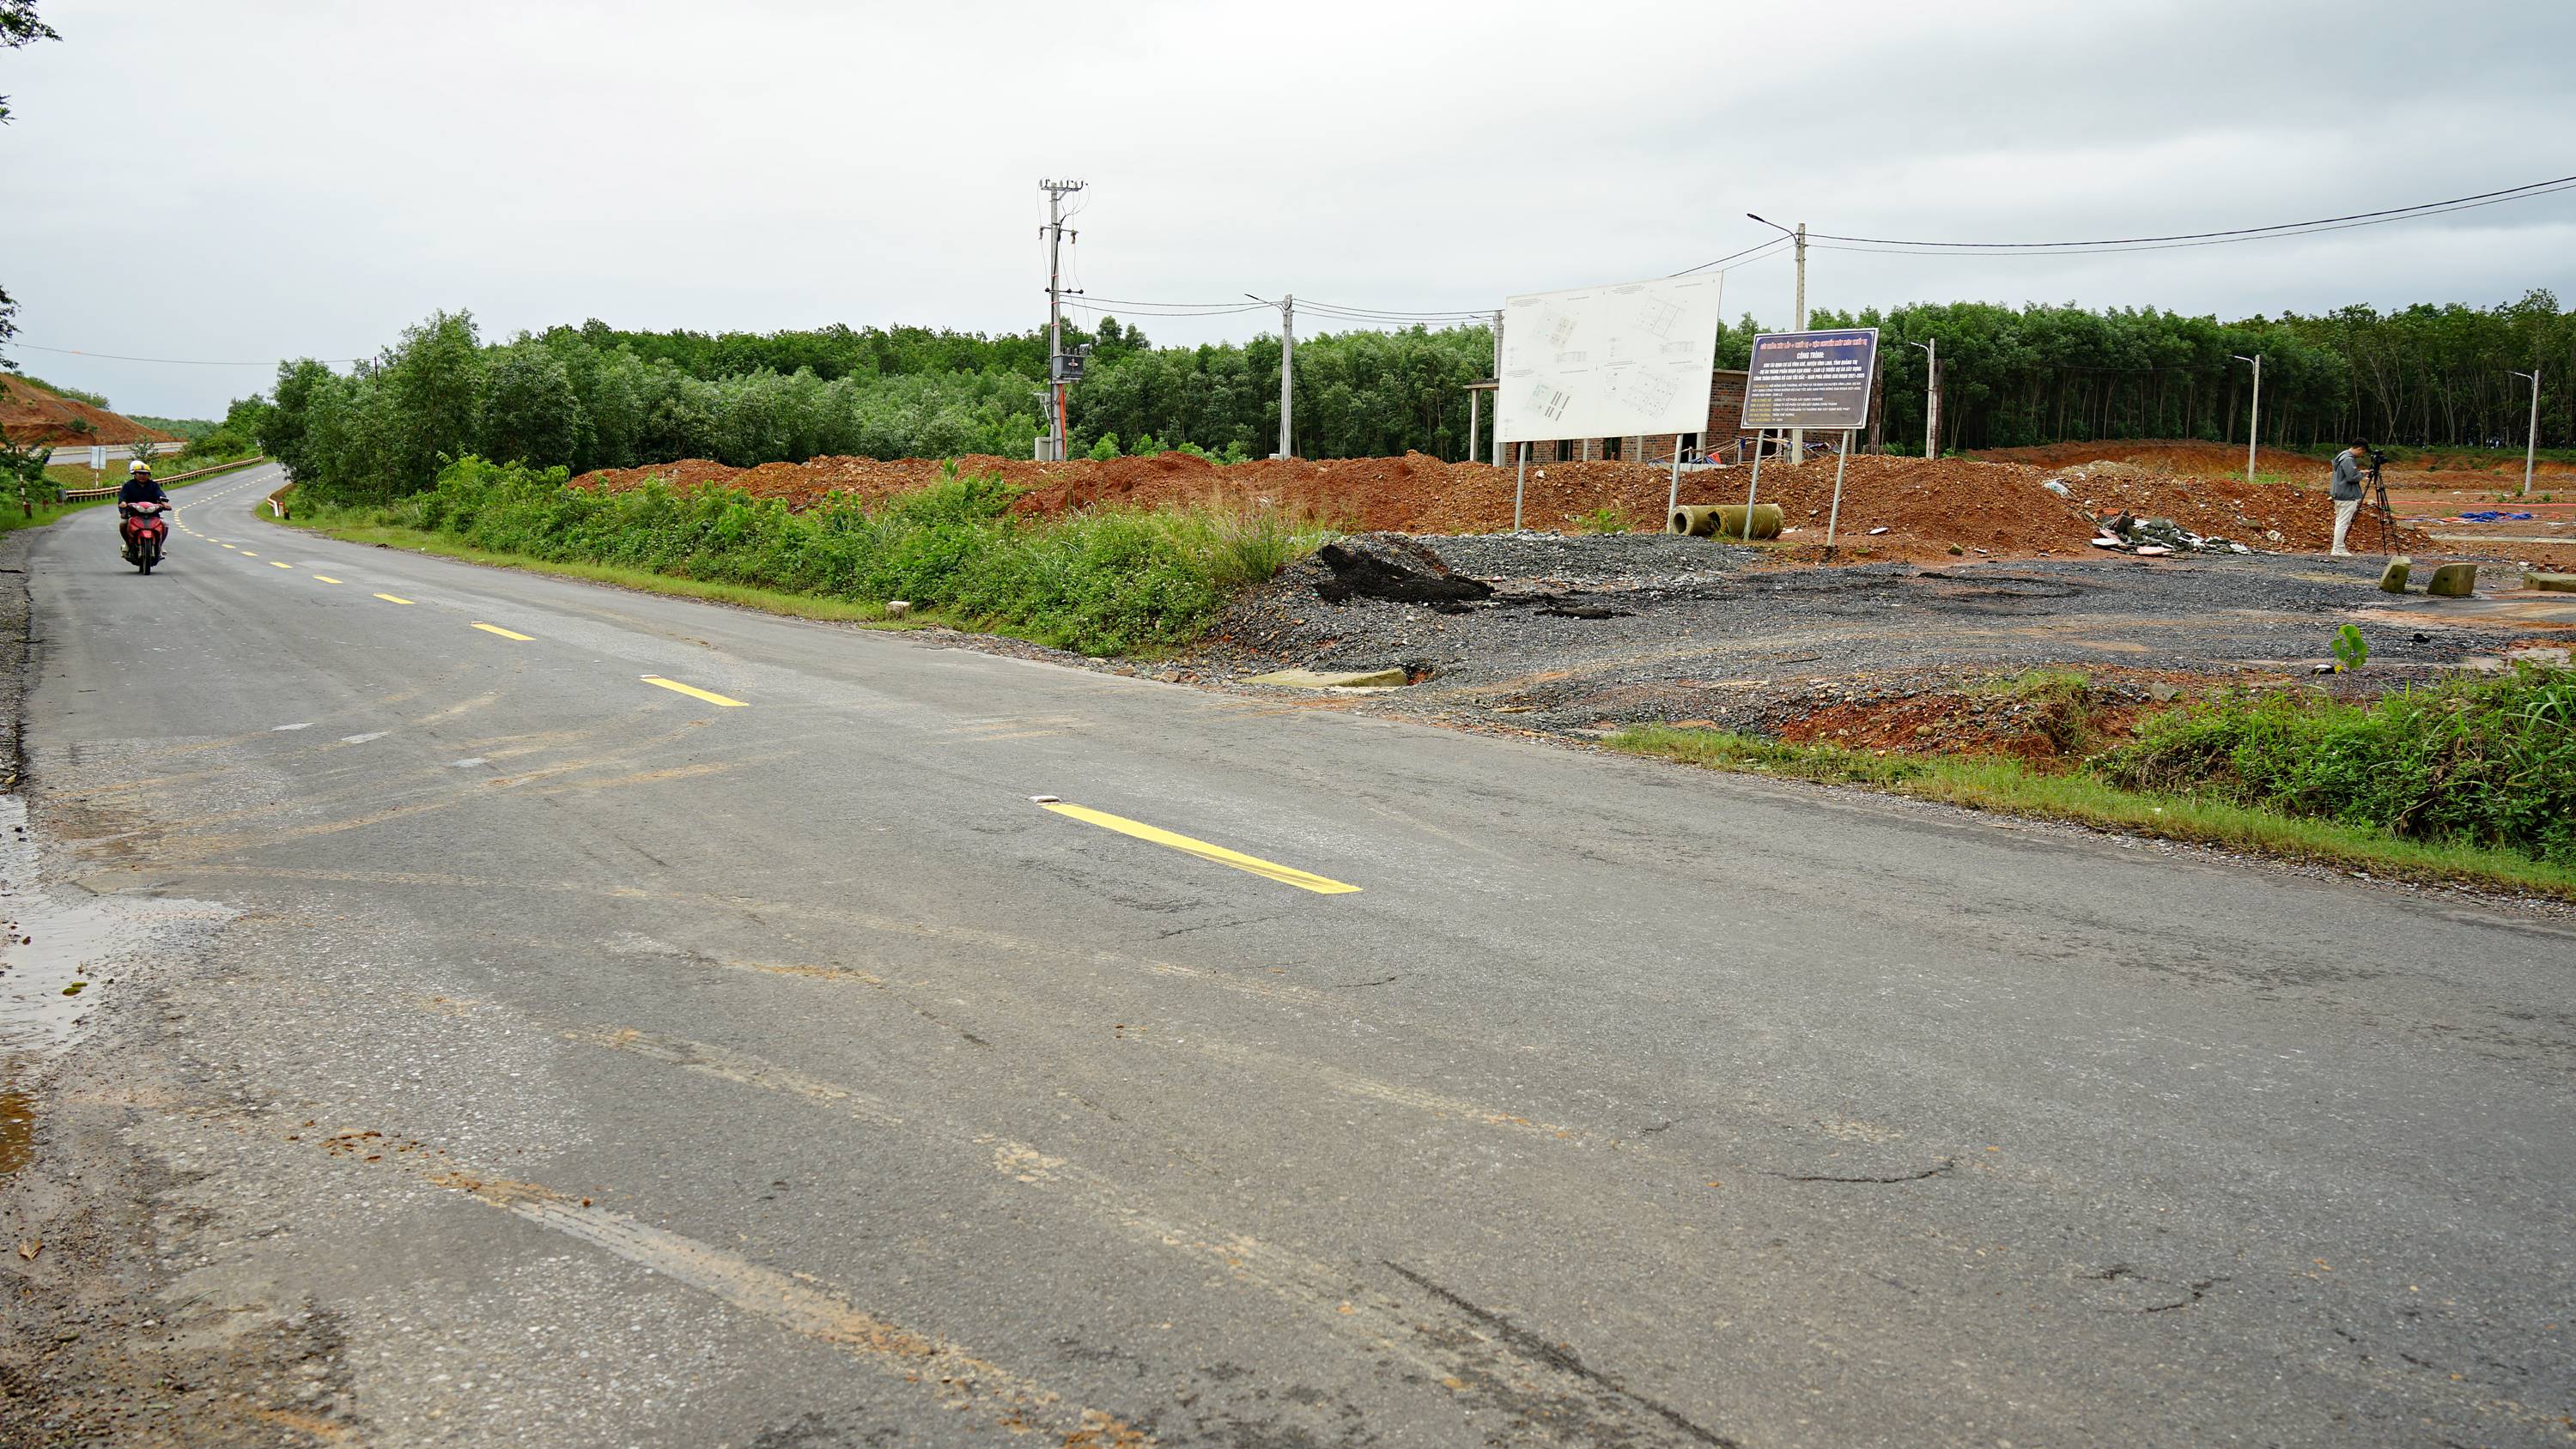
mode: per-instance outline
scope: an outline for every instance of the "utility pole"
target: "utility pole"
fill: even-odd
[[[1809,322],[1806,294],[1807,225],[1802,221],[1795,230],[1795,331],[1804,332],[1808,330]],[[1789,461],[1793,466],[1803,464],[1803,429],[1792,429],[1790,436],[1791,449]],[[1746,539],[1750,540],[1750,516],[1748,512]]]
[[[1064,461],[1068,450],[1067,417],[1062,340],[1060,255],[1063,236],[1062,200],[1067,195],[1084,189],[1084,183],[1077,180],[1042,180],[1040,185],[1049,195],[1049,272],[1047,284],[1049,311],[1049,343],[1051,460]]]
[[[1283,294],[1281,305],[1282,331],[1281,387],[1279,453],[1283,459],[1292,457],[1293,365],[1294,334],[1293,329],[1293,294]]]
[[[1281,362],[1280,435],[1276,456],[1283,459],[1292,455],[1293,365],[1293,294],[1286,294],[1275,304],[1246,292],[1245,296],[1255,301],[1279,307],[1281,314],[1282,357]]]
[[[2259,402],[2260,398],[2261,354],[2250,355],[2230,355],[2236,360],[2250,362],[2253,370],[2252,396],[2249,414],[2249,433],[2246,472],[2246,480],[2250,486],[2255,480],[2256,450],[2259,433]]]
[[[1938,436],[1940,388],[1937,359],[1937,337],[1927,342],[1910,344],[1923,348],[1927,353],[1927,407],[1925,457],[1927,461],[1938,456]]]

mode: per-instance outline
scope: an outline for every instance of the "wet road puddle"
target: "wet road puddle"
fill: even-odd
[[[42,890],[37,849],[29,833],[24,799],[0,794],[0,1177],[18,1169],[30,1156],[37,1105],[33,1079],[36,1063],[71,1040],[127,967],[164,943],[174,943],[185,925],[210,926],[231,918],[233,911],[209,903],[142,896],[55,895]]]
[[[35,1104],[28,1094],[14,1090],[0,1090],[0,1177],[5,1177],[21,1167],[31,1154]],[[0,1081],[12,1080],[5,1066],[0,1066]]]

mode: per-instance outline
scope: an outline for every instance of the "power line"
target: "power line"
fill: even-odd
[[[1169,307],[1190,309],[1224,307],[1243,307],[1248,305],[1239,300],[1226,300],[1207,302],[1146,301],[1098,297],[1090,297],[1086,300],[1095,303],[1135,307]]]
[[[1322,309],[1359,315],[1369,315],[1393,318],[1424,318],[1441,319],[1466,316],[1490,316],[1490,310],[1450,309],[1427,311],[1411,311],[1319,302],[1311,302],[1302,304]]]
[[[240,362],[194,359],[168,359],[100,353],[86,350],[51,347],[12,339],[8,345],[46,353],[114,360],[159,364],[272,369],[278,362]],[[368,359],[321,359],[328,365],[355,365]]]
[[[2222,244],[2380,224],[2527,199],[2576,187],[2576,176],[2568,176],[2457,198],[2306,221],[2207,232],[2133,238],[2045,242],[1961,242],[1871,238],[1810,232],[1812,239],[1853,244],[1832,250],[1897,250],[1899,254],[1971,253],[2044,250],[2080,254],[2087,251],[2146,250]]]
[[[1718,267],[1725,263],[1744,257],[1748,265],[1750,261],[1766,259],[1752,254],[1789,245],[1789,239],[1776,237],[1756,245],[1668,276],[1675,278]]]
[[[1097,314],[1106,314],[1114,311],[1128,316],[1173,317],[1219,316],[1263,310],[1276,310],[1268,304],[1237,303],[1230,306],[1221,305],[1158,307],[1153,304],[1117,303],[1068,295],[1062,305]]]

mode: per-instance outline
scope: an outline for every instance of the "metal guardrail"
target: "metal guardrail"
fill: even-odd
[[[221,472],[245,468],[267,461],[264,454],[157,479],[165,486]],[[66,503],[102,500],[116,496],[120,493],[122,484],[88,489],[63,489],[57,491],[57,501]]]

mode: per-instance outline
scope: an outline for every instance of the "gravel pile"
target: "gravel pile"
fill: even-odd
[[[1484,600],[1411,603],[1355,595],[1336,605],[1323,596],[1336,575],[1323,561],[1305,560],[1231,610],[1208,641],[1160,673],[1220,683],[1287,666],[1333,671],[1402,667],[1417,681],[1411,688],[1356,700],[1356,707],[1576,733],[1647,721],[1696,720],[1768,730],[1828,703],[1875,702],[2060,663],[2144,680],[2303,677],[2351,610],[2375,602],[2375,562],[2271,555],[2154,559],[2091,557],[1925,568],[1894,562],[1821,570],[1766,569],[1745,549],[1662,535],[1499,535],[1400,540],[1430,550],[1448,569],[1492,586]],[[2362,621],[2376,682],[2435,673],[2490,643],[2482,632],[2438,623]],[[1366,535],[1349,543],[1393,547],[1399,539]]]

